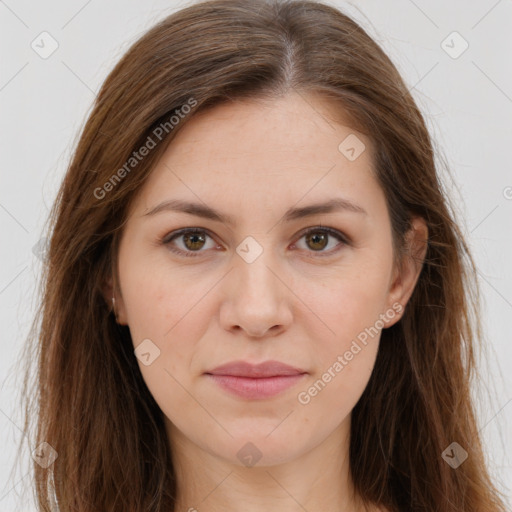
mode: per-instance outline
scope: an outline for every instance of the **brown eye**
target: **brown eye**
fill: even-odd
[[[183,242],[186,248],[194,251],[202,248],[205,242],[206,238],[204,234],[192,233],[183,235]]]
[[[163,245],[168,246],[169,250],[177,254],[189,257],[200,256],[209,248],[215,248],[215,244],[213,238],[204,229],[198,228],[188,228],[170,234],[162,240]],[[331,228],[316,227],[308,230],[301,236],[300,240],[305,239],[306,243],[306,251],[312,253],[318,253],[318,256],[327,256],[335,253],[345,245],[349,245],[348,241],[344,235],[338,231]],[[208,247],[208,239],[212,240],[212,246]],[[329,245],[334,246],[329,250],[325,250]],[[338,243],[334,243],[337,239]]]
[[[329,228],[318,227],[307,230],[302,236],[300,240],[305,239],[305,243],[307,252],[316,252],[319,256],[330,255],[338,251],[343,245],[348,245],[348,241],[344,235],[336,230]],[[330,244],[332,248],[329,250],[325,250]],[[338,241],[337,245],[330,242],[331,241]]]
[[[162,243],[167,246],[171,251],[184,256],[199,256],[212,246],[207,248],[207,239],[211,239],[213,243],[212,237],[204,230],[199,228],[187,228],[173,233],[162,240]]]
[[[323,232],[317,231],[315,232],[310,232],[306,237],[307,242],[312,249],[317,250],[323,250],[327,246],[328,240],[328,235]]]

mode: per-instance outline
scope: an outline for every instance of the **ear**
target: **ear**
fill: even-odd
[[[117,323],[123,325],[128,325],[126,318],[126,314],[124,302],[119,289],[114,289],[113,281],[112,276],[107,277],[102,284],[102,294],[108,306],[111,311],[115,315]],[[113,296],[115,298],[115,302],[112,301]]]
[[[406,235],[406,249],[405,254],[401,257],[401,261],[398,269],[395,265],[388,296],[388,308],[393,308],[398,314],[393,315],[393,318],[386,321],[385,326],[386,328],[391,326],[399,320],[413,292],[423,266],[428,246],[428,228],[425,221],[422,217],[414,217],[411,222],[411,227]]]

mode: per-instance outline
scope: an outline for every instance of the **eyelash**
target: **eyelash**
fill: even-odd
[[[171,242],[175,239],[189,233],[199,233],[204,234],[213,239],[208,230],[201,228],[192,227],[186,228],[168,234],[161,238],[159,242],[164,245],[168,246],[170,251],[181,256],[190,257],[196,257],[200,256],[201,250],[195,251],[185,251],[171,247]],[[320,232],[325,233],[337,239],[341,242],[340,246],[349,245],[349,239],[337,230],[319,225],[308,229],[302,232],[298,240],[313,232]],[[321,257],[326,257],[338,252],[342,248],[338,248],[324,253],[321,251],[309,251]]]

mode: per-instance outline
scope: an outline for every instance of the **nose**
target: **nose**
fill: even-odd
[[[249,337],[258,338],[274,336],[287,329],[292,321],[292,313],[290,301],[293,295],[286,284],[286,278],[275,259],[266,256],[272,251],[268,250],[263,252],[256,260],[250,263],[235,254],[234,262],[235,268],[229,273],[225,282],[225,299],[221,306],[220,317],[221,324],[225,329],[233,332],[243,330]]]

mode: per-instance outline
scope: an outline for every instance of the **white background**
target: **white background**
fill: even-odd
[[[447,159],[455,180],[452,193],[479,270],[479,277],[484,299],[483,319],[490,350],[485,383],[495,398],[480,404],[479,424],[493,477],[501,490],[509,496],[512,485],[512,371],[512,341],[510,323],[512,312],[512,174],[510,154],[512,143],[512,2],[508,0],[455,1],[397,0],[356,2],[329,2],[355,18],[383,46],[402,74],[424,114],[438,146]],[[76,136],[106,74],[133,41],[157,21],[186,4],[178,1],[87,0],[31,2],[24,0],[0,0],[0,139],[2,144],[0,202],[1,249],[0,282],[1,329],[0,394],[0,511],[36,510],[30,499],[29,461],[22,461],[21,470],[12,471],[19,439],[23,436],[19,398],[19,373],[14,365],[26,336],[35,305],[35,287],[41,264],[32,249],[41,238],[41,229],[67,165]],[[45,30],[58,42],[58,49],[45,60],[31,48],[31,44]],[[457,58],[452,58],[440,44],[456,30],[470,46]],[[452,37],[446,41],[456,52],[462,43]]]

